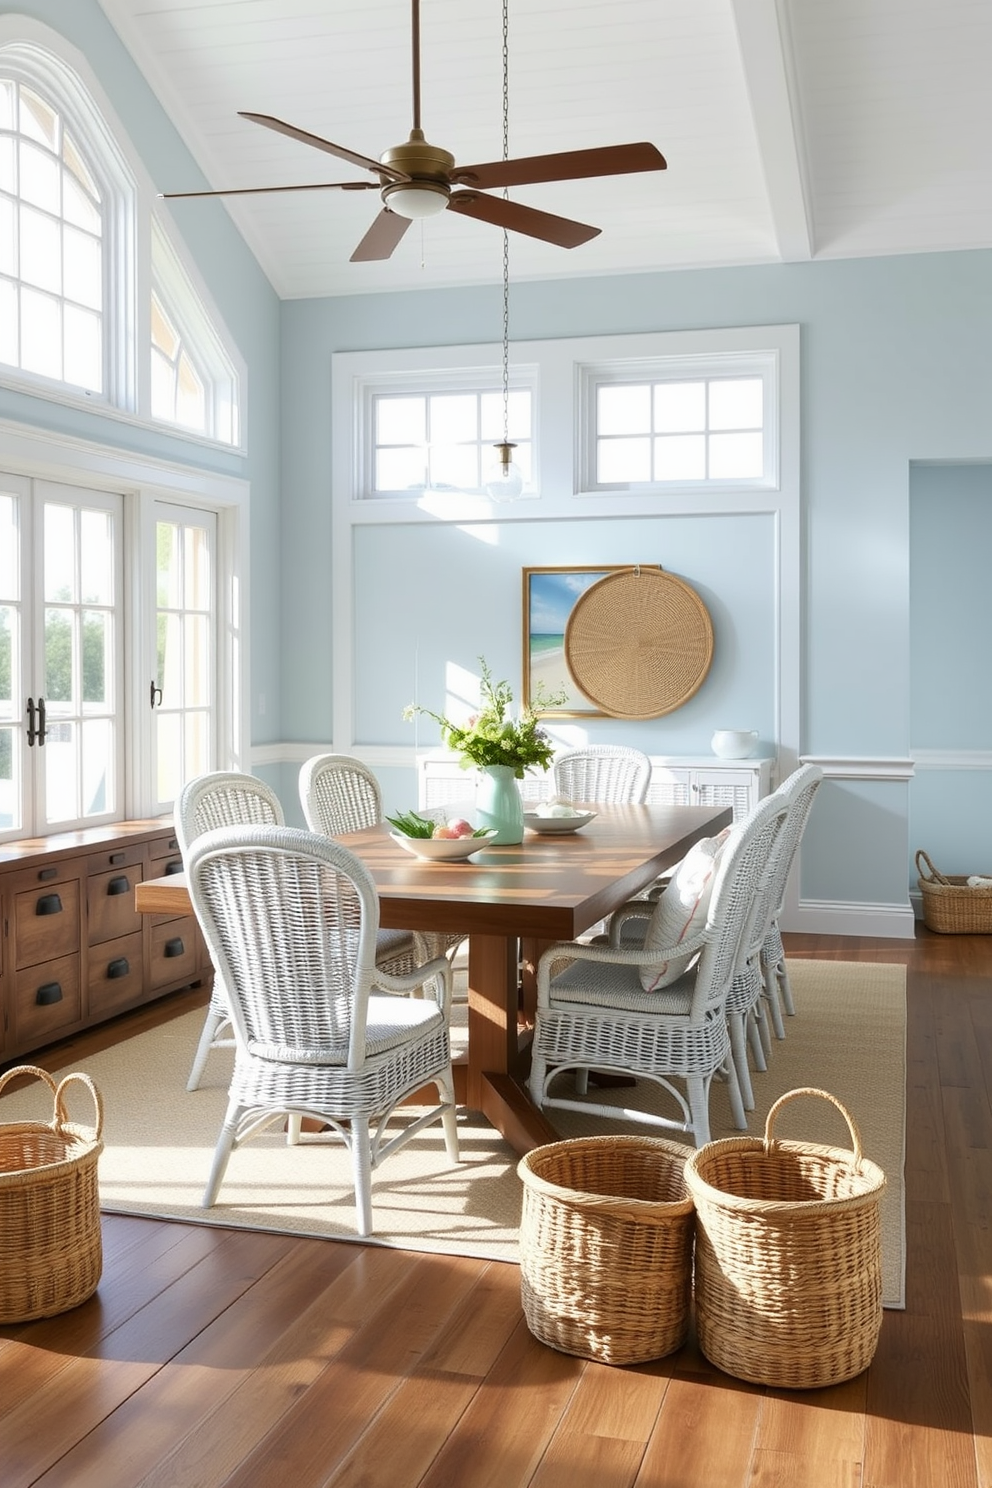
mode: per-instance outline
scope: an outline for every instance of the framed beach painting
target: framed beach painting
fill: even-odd
[[[553,708],[536,710],[549,717],[602,717],[607,716],[577,688],[569,673],[565,658],[564,638],[567,619],[578,598],[592,585],[609,574],[621,570],[616,566],[526,568],[522,570],[523,625],[523,702],[525,706],[536,706],[538,688],[548,695],[565,692],[565,701]]]

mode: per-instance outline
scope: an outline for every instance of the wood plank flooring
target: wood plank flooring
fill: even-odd
[[[907,1309],[886,1313],[878,1353],[866,1374],[837,1388],[805,1393],[773,1392],[723,1376],[702,1358],[693,1340],[678,1354],[648,1365],[618,1370],[561,1355],[535,1342],[521,1318],[518,1271],[513,1265],[106,1215],[104,1219],[105,1268],[97,1297],[59,1318],[0,1329],[0,1484],[10,1488],[321,1488],[872,1488],[990,1488],[992,1470],[992,937],[934,936],[921,928],[915,942],[786,936],[790,956],[900,962],[908,967],[907,1216]],[[80,1055],[163,1013],[153,1007],[75,1041]]]

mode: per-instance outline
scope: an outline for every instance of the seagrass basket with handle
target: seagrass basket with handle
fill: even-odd
[[[967,876],[942,874],[934,866],[927,854],[922,849],[915,853],[925,926],[934,932],[948,934],[992,934],[992,878],[981,884],[969,884]]]
[[[101,1097],[87,1074],[69,1073],[58,1083],[45,1071],[35,1066],[18,1066],[0,1075],[0,1092],[16,1077],[31,1076],[47,1084],[53,1099],[52,1122],[24,1121],[0,1123],[0,1324],[23,1322],[64,1312],[88,1299],[95,1292],[103,1269],[97,1168],[102,1142],[103,1111]],[[66,1092],[77,1082],[87,1089],[96,1112],[92,1129],[68,1120]]]
[[[861,1139],[853,1118],[840,1101],[825,1091],[806,1087],[783,1094],[767,1113],[764,1138],[744,1136],[713,1141],[692,1153],[686,1165],[686,1183],[696,1205],[695,1305],[698,1344],[705,1357],[729,1375],[778,1388],[811,1389],[839,1383],[864,1371],[875,1353],[882,1320],[880,1199],[887,1181],[881,1169],[863,1156]],[[789,1102],[810,1096],[831,1102],[841,1112],[850,1130],[853,1151],[773,1137],[776,1118]]]
[[[533,1149],[521,1159],[517,1169],[524,1186],[520,1237],[522,1305],[529,1330],[540,1341],[560,1351],[614,1365],[638,1363],[670,1354],[684,1344],[689,1324],[694,1214],[683,1173],[692,1149],[664,1139],[626,1135],[565,1139]]]

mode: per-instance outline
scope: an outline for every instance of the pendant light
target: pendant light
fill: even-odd
[[[512,457],[516,445],[509,440],[509,258],[508,233],[504,228],[502,260],[502,440],[493,446],[496,458],[485,484],[486,491],[495,502],[505,502],[517,499],[523,491],[523,477]],[[508,160],[508,0],[502,2],[502,96],[503,160]],[[505,187],[502,196],[507,199],[508,193]]]

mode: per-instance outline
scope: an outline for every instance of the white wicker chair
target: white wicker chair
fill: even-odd
[[[184,786],[176,803],[174,818],[176,834],[185,865],[191,843],[205,832],[221,826],[252,824],[281,826],[284,822],[282,807],[274,791],[258,778],[247,773],[216,771],[196,777]],[[215,966],[213,988],[203,1028],[187,1082],[187,1092],[198,1089],[211,1049],[234,1048],[226,995],[221,976]]]
[[[552,763],[555,794],[578,803],[624,804],[641,804],[645,801],[652,771],[651,761],[645,753],[626,746],[591,745],[564,751],[558,754]]]
[[[363,762],[350,755],[326,753],[314,757],[304,763],[299,774],[299,794],[306,822],[312,832],[332,838],[376,825],[383,820],[381,793],[377,777]],[[462,935],[379,929],[376,964],[395,975],[399,975],[442,954],[453,952],[465,940]]]
[[[773,908],[768,929],[761,950],[761,964],[765,994],[776,1036],[784,1039],[782,1007],[792,1016],[795,1011],[779,925],[789,876],[796,857],[815,797],[823,778],[822,768],[811,763],[801,766],[782,782],[774,794],[784,797],[789,804],[789,814],[779,847],[773,890]]]
[[[710,1083],[718,1071],[726,1076],[734,1121],[741,1131],[747,1128],[727,1018],[727,998],[747,953],[755,883],[766,866],[782,820],[781,804],[768,797],[732,830],[722,854],[704,930],[689,941],[647,955],[642,947],[622,948],[624,912],[619,910],[611,922],[610,944],[571,942],[549,948],[538,963],[536,1020],[529,1087],[536,1105],[581,1111],[613,1119],[626,1119],[687,1132],[698,1146],[710,1140],[708,1104]],[[683,1116],[680,1120],[626,1106],[622,1108],[550,1092],[551,1083],[562,1070],[575,1069],[581,1085],[589,1068],[653,1080],[673,1096]],[[687,972],[664,990],[646,992],[642,986],[638,968],[661,967],[674,957],[691,953],[697,958]],[[644,900],[631,903],[631,914],[644,916]],[[685,1093],[672,1082],[682,1080]]]
[[[214,1204],[233,1149],[276,1120],[313,1118],[332,1127],[351,1151],[359,1235],[372,1233],[371,1169],[430,1124],[441,1120],[449,1159],[459,1158],[449,1035],[451,968],[443,956],[403,977],[391,976],[375,966],[378,895],[366,866],[340,843],[300,829],[280,827],[227,827],[206,834],[192,843],[187,870],[191,897],[213,959],[222,974],[235,1034],[235,1059],[228,1104],[203,1199],[204,1208]],[[428,1083],[437,1086],[440,1102],[386,1141],[388,1118],[403,1099]],[[407,993],[426,978],[431,991],[422,1000],[388,994]]]

